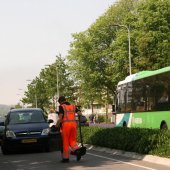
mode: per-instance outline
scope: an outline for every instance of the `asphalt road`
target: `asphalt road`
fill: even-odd
[[[56,170],[54,169],[61,170],[92,170],[96,169],[101,170],[169,170],[170,168],[170,167],[154,163],[150,163],[145,161],[140,160],[136,160],[131,158],[124,157],[119,155],[115,155],[103,152],[91,150],[88,150],[86,155],[78,162],[76,160],[74,156],[70,156],[70,162],[68,163],[61,163],[60,152],[58,151],[48,152],[50,153],[30,152],[14,153],[10,155],[3,155],[0,151],[0,169],[3,170]]]

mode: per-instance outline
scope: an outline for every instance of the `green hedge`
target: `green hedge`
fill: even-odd
[[[165,157],[170,157],[170,130],[147,129],[133,128],[112,128],[92,127],[82,127],[82,129],[83,139],[84,143],[89,144],[116,149],[143,154],[150,154]],[[80,141],[80,137],[78,132],[78,141]]]

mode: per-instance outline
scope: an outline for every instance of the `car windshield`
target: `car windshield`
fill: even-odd
[[[24,111],[20,111],[12,112],[10,113],[9,122],[9,124],[15,124],[30,123],[36,123],[45,122],[45,120],[42,112],[40,111],[31,110],[27,111],[23,110]]]

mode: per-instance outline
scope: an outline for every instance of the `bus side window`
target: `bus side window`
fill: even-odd
[[[169,98],[168,94],[166,90],[165,89],[162,93],[161,97],[159,98],[158,103],[164,103],[168,102]]]
[[[164,90],[161,94],[161,95],[157,102],[157,110],[161,111],[162,110],[168,110],[169,106],[168,99],[169,101],[169,97],[168,94],[166,90]]]
[[[145,111],[145,102],[140,102],[137,107],[136,110],[140,112],[143,111]]]

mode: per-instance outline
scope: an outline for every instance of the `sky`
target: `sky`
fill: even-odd
[[[70,48],[70,42],[72,42],[72,34],[81,32],[87,30],[99,17],[105,13],[112,4],[116,2],[116,0],[0,0],[0,104],[11,105],[16,105],[24,95],[24,91],[27,91],[27,86],[30,82],[26,80],[33,80],[47,64],[51,64],[55,61],[56,55],[61,54],[61,56],[66,56],[68,51]]]

